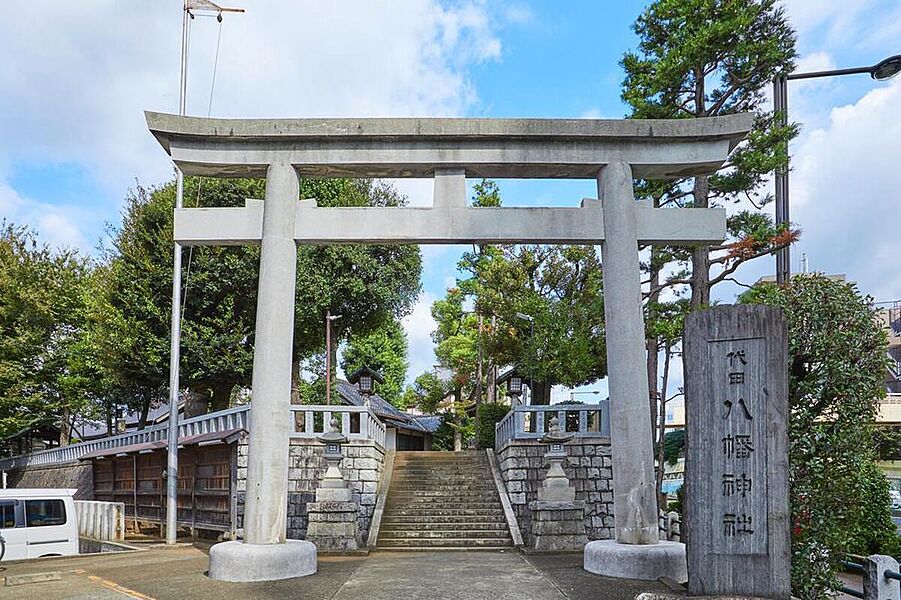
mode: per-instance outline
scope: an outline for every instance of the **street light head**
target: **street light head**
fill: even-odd
[[[901,70],[901,53],[884,59],[873,67],[870,74],[873,79],[879,81],[884,81],[890,79],[898,74]]]
[[[530,322],[534,320],[534,317],[530,315],[519,312],[517,312],[515,316],[521,320],[525,320]]]

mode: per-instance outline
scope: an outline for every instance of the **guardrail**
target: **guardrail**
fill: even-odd
[[[579,437],[610,437],[609,400],[605,400],[597,404],[585,405],[562,404],[543,406],[516,406],[495,426],[495,449],[498,450],[511,440],[540,439],[548,430],[551,418],[557,416],[561,430],[572,433]]]
[[[340,405],[291,405],[291,411],[293,415],[294,429],[290,437],[305,439],[314,438],[329,430],[329,425],[333,416],[337,418],[339,425],[339,430],[350,440],[373,440],[385,449],[386,426],[368,407]]]
[[[74,504],[77,517],[79,536],[99,541],[125,541],[125,504],[121,502],[88,501],[76,500]]]
[[[0,460],[0,470],[7,470],[74,462],[86,455],[97,451],[168,440],[168,423],[160,423],[140,430],[17,456]],[[385,448],[386,427],[368,407],[309,405],[292,405],[291,409],[296,427],[291,437],[314,437],[323,430],[317,423],[330,423],[332,413],[340,416],[342,430],[351,439],[372,439]],[[204,434],[248,428],[250,405],[243,405],[220,411],[182,420],[178,424],[178,438],[181,439]],[[297,422],[310,424],[297,429]]]

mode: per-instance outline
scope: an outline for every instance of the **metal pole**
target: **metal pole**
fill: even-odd
[[[170,340],[169,414],[168,419],[166,486],[166,544],[175,544],[177,537],[177,491],[178,459],[178,403],[180,386],[179,377],[181,317],[180,311],[181,293],[181,246],[176,241],[173,245],[173,275],[171,307]],[[186,91],[188,10],[185,2],[183,9],[179,94],[179,114],[185,116]],[[175,208],[179,209],[183,207],[184,177],[182,171],[176,166],[177,171]]]
[[[777,168],[775,175],[775,218],[777,226],[790,226],[789,205],[788,169],[787,166]],[[774,109],[777,115],[778,123],[785,126],[788,122],[787,76],[778,74],[774,81]],[[790,247],[786,246],[776,252],[776,280],[778,284],[787,283],[790,279]],[[786,142],[786,155],[788,152],[788,142]]]
[[[533,369],[530,369],[529,386],[529,405],[534,405],[534,387],[533,389],[534,382],[533,377],[534,363],[533,365]],[[532,346],[533,354],[533,360],[537,360],[537,352],[535,352],[534,339],[534,316],[530,320],[530,341]]]
[[[329,310],[326,315],[326,405],[330,405],[331,375],[331,316]],[[325,423],[322,427],[326,427]]]

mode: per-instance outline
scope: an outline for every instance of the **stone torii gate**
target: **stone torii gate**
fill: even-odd
[[[634,201],[633,178],[669,178],[708,173],[718,169],[749,130],[753,119],[749,114],[687,120],[424,119],[307,119],[229,120],[146,113],[149,128],[183,174],[225,177],[267,177],[265,201],[248,200],[244,208],[199,208],[175,210],[174,240],[181,245],[262,244],[253,371],[244,541],[216,544],[210,552],[210,577],[240,581],[269,580],[315,573],[315,548],[309,542],[286,540],[287,471],[291,366],[297,244],[366,244],[547,243],[600,244],[602,248],[614,484],[615,541],[591,543],[585,551],[606,575],[637,576],[628,564],[639,564],[659,575],[675,575],[670,564],[674,549],[658,541],[657,508],[647,383],[638,244],[701,245],[721,243],[725,236],[725,209],[656,209]],[[319,208],[314,200],[299,200],[299,177],[434,178],[433,207]],[[584,199],[579,208],[475,208],[467,205],[466,178],[596,178],[599,199]]]

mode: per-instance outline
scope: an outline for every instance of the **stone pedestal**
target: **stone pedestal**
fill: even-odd
[[[532,513],[531,530],[533,537],[532,549],[539,552],[572,551],[582,550],[588,542],[584,520],[584,501],[548,501],[538,500],[530,503],[529,507]]]
[[[625,544],[610,540],[590,541],[585,547],[583,568],[592,573],[610,577],[645,580],[652,581],[664,576],[681,583],[688,580],[685,544],[675,542],[663,541],[653,544]]]
[[[306,539],[316,545],[320,552],[344,552],[360,550],[364,547],[357,521],[359,510],[359,503],[348,501],[322,501],[317,492],[317,502],[309,503],[307,507],[309,521]]]
[[[283,543],[271,544],[253,544],[237,541],[224,542],[213,545],[210,549],[210,563],[208,575],[211,579],[232,582],[247,582],[268,581],[313,575],[317,570],[317,547],[310,542],[298,540],[287,540]]]

